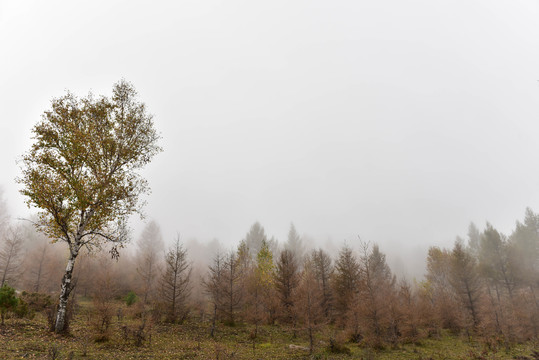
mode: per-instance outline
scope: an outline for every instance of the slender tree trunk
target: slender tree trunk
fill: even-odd
[[[473,321],[474,327],[475,328],[477,327],[479,323],[476,312],[475,305],[476,305],[472,297],[471,291],[468,283],[465,283],[466,290],[469,306],[471,313]]]
[[[539,303],[535,294],[535,292],[533,288],[533,285],[530,284],[529,287],[532,295],[535,302],[536,308],[538,308],[539,310]]]
[[[308,324],[309,344],[309,354],[312,355],[313,351],[314,344],[313,333],[311,318],[312,316],[311,309],[312,311],[311,295],[310,290],[308,290],[307,297],[307,318]]]
[[[41,277],[42,266],[40,262],[40,264],[39,269],[37,275],[36,284],[35,282],[34,290],[36,293],[39,292]]]
[[[314,342],[313,331],[311,324],[309,322],[309,329],[308,327],[309,333],[309,355],[312,355],[314,346]]]
[[[62,279],[62,282],[59,300],[58,310],[56,318],[55,331],[56,333],[60,333],[65,330],[66,320],[67,304],[69,296],[73,287],[71,283],[74,266],[76,258],[78,254],[78,250],[75,245],[70,251],[70,256],[67,263],[65,273]]]
[[[171,310],[171,318],[172,322],[175,322],[176,320],[176,301],[177,293],[176,289],[177,285],[177,271],[175,268],[174,273],[174,279],[172,293],[173,294]]]
[[[512,288],[510,282],[506,273],[505,267],[503,267],[502,270],[502,275],[503,273],[505,287],[507,288],[511,302],[513,301],[513,295]]]
[[[328,289],[328,284],[326,284],[325,268],[323,268],[322,271],[322,279],[323,299],[323,308],[326,319],[329,319],[329,314],[330,316],[329,309],[329,303],[328,299],[329,299]]]
[[[3,287],[6,281],[7,275],[7,273],[9,269],[11,258],[11,250],[10,253],[7,259],[7,260],[3,273],[2,281],[1,282],[0,287]]]
[[[146,286],[145,290],[143,303],[146,304],[147,304],[148,300],[148,293],[149,295],[152,279],[152,269],[153,261],[149,266],[148,279],[146,282]]]
[[[7,270],[7,266],[6,264],[6,269],[4,270],[1,282],[0,287],[3,287],[5,283],[6,279]]]
[[[212,325],[210,335],[213,339],[215,331],[216,327],[216,322],[217,310],[217,306],[218,305],[214,304],[214,309],[212,321]]]
[[[37,273],[37,277],[36,282],[34,286],[34,290],[35,292],[39,292],[41,282],[41,278],[43,269],[43,265],[45,257],[46,250],[47,248],[45,247],[41,254],[39,265]]]
[[[230,325],[234,325],[234,313],[233,315],[234,307],[234,299],[233,294],[234,296],[233,289],[233,274],[231,270],[231,273],[229,283],[229,321]]]
[[[487,281],[487,291],[491,302],[492,308],[493,306],[495,316],[496,328],[497,333],[502,333],[500,322],[499,318],[498,309],[501,309],[500,302],[500,297],[498,289],[496,283],[495,285],[495,289],[497,296],[497,304],[495,301],[491,291],[491,286]]]

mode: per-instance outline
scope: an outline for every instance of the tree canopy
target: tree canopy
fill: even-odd
[[[97,238],[116,241],[124,240],[123,225],[128,215],[141,210],[139,195],[148,191],[148,184],[136,171],[144,166],[161,150],[157,143],[159,136],[154,128],[152,116],[147,114],[145,105],[137,101],[136,92],[131,84],[123,80],[113,86],[113,98],[88,96],[80,99],[71,93],[52,100],[51,109],[45,112],[33,129],[34,144],[22,159],[22,177],[17,180],[24,186],[20,193],[26,196],[27,204],[40,209],[39,226],[53,239],[72,243],[76,237],[85,245],[95,245]]]

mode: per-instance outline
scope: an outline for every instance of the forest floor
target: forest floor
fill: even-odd
[[[137,330],[141,329],[142,320],[116,316],[116,312],[107,331],[101,332],[97,330],[99,325],[95,315],[90,315],[91,302],[81,301],[81,308],[71,323],[69,335],[57,335],[49,331],[46,317],[42,314],[37,314],[32,320],[11,318],[6,320],[6,324],[0,327],[0,359],[205,359],[405,359],[428,360],[457,359],[478,359],[486,360],[503,359],[534,360],[539,359],[539,343],[516,344],[509,347],[492,345],[492,343],[446,334],[436,339],[425,339],[416,344],[406,344],[393,348],[374,350],[362,347],[358,344],[346,343],[345,346],[350,349],[351,354],[335,354],[328,350],[329,337],[335,331],[327,327],[318,330],[313,354],[309,356],[307,336],[304,332],[298,331],[295,338],[293,331],[279,326],[261,326],[254,342],[252,337],[254,326],[250,325],[227,326],[218,324],[214,339],[209,336],[210,322],[188,321],[183,324],[147,324],[137,337]]]

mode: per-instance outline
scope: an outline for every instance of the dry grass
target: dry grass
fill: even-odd
[[[500,342],[472,340],[446,335],[438,339],[427,339],[418,344],[407,344],[394,349],[373,350],[363,348],[358,344],[344,344],[351,350],[351,354],[335,354],[328,351],[329,339],[336,334],[333,329],[325,328],[318,334],[314,353],[310,357],[307,350],[308,342],[306,335],[299,332],[299,336],[294,339],[292,330],[276,326],[265,326],[260,328],[257,338],[253,340],[251,336],[252,327],[248,325],[241,325],[233,327],[219,325],[215,338],[209,336],[210,324],[198,321],[188,321],[181,325],[156,323],[148,313],[144,319],[137,317],[137,312],[119,303],[114,304],[116,309],[122,307],[122,317],[113,316],[110,326],[105,333],[99,330],[92,312],[92,302],[80,300],[77,315],[71,324],[70,336],[59,336],[48,331],[46,318],[39,313],[33,320],[8,318],[5,326],[0,329],[0,359],[17,359],[26,358],[49,359],[307,359],[431,359],[435,360],[450,359],[535,359],[532,354],[538,344],[529,343],[507,347]]]

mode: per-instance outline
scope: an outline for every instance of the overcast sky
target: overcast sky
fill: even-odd
[[[0,0],[0,180],[13,217],[29,214],[14,180],[20,170],[14,161],[31,146],[30,130],[49,106],[51,98],[63,95],[66,88],[80,95],[92,93],[110,95],[112,85],[122,77],[133,83],[155,120],[164,150],[144,171],[154,192],[147,199],[146,214],[161,224],[165,239],[172,239],[178,230],[184,238],[217,239],[228,245],[236,244],[254,222],[259,220],[269,234],[284,242],[291,221],[302,232],[320,241],[353,242],[358,235],[388,250],[436,244],[451,244],[457,234],[465,235],[470,220],[482,227],[487,220],[507,234],[528,206],[539,212],[539,1],[432,1],[320,1],[48,1]],[[142,226],[134,218],[135,233]]]

